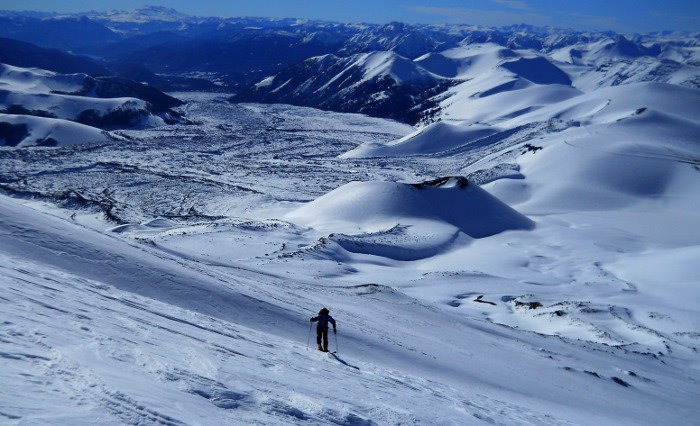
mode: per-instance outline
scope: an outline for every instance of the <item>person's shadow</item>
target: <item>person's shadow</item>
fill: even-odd
[[[329,356],[330,355],[339,362],[344,365],[348,367],[353,368],[357,370],[360,370],[359,367],[352,365],[346,362],[346,361],[339,357],[337,353],[333,352],[329,352]]]

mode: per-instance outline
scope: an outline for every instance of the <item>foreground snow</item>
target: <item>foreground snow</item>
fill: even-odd
[[[427,422],[440,423],[489,422],[555,424],[569,422],[680,422],[697,412],[697,369],[681,369],[680,360],[633,353],[621,348],[520,332],[440,309],[383,286],[369,285],[332,288],[239,269],[221,268],[173,257],[143,246],[137,246],[29,208],[3,197],[0,203],[4,223],[2,240],[3,368],[2,413],[6,421],[78,423],[86,422],[167,423],[251,422],[256,423],[337,422],[345,424]],[[340,353],[334,357],[305,348],[307,318],[318,305],[332,303],[340,331]]]

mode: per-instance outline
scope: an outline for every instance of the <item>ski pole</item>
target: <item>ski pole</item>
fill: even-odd
[[[336,354],[339,354],[338,343],[337,335],[337,331],[334,331],[334,334],[336,346]]]
[[[308,351],[309,347],[310,339],[312,327],[312,323],[310,322],[309,326],[309,330],[307,340],[307,344],[306,348]]]

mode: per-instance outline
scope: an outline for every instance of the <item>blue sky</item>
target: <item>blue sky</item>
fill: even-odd
[[[700,31],[700,0],[431,0],[261,0],[146,0],[101,0],[97,1],[77,0],[3,0],[0,4],[0,9],[76,12],[91,10],[132,9],[149,4],[172,7],[184,13],[202,16],[249,16],[294,17],[330,20],[348,22],[372,22],[379,23],[393,21],[432,23],[462,23],[495,26],[523,23],[582,29],[608,29],[620,32],[637,32],[664,30],[683,30]]]

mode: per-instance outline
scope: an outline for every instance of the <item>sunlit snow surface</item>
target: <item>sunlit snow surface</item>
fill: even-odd
[[[151,113],[152,108],[147,101],[132,97],[101,98],[96,97],[95,80],[84,74],[62,74],[35,68],[24,68],[0,63],[0,112],[0,121],[2,129],[0,140],[3,146],[58,146],[102,142],[120,138],[93,126],[122,128],[145,128],[164,125],[163,118]],[[91,84],[93,88],[84,92],[83,89]],[[8,131],[8,127],[14,127],[14,131]],[[14,137],[7,136],[14,133]],[[87,122],[93,125],[82,124]]]
[[[639,144],[648,158],[624,157],[621,166],[671,164],[640,175],[648,180],[660,175],[662,187],[639,186],[617,169],[586,126],[561,133],[536,122],[462,148],[449,141],[450,155],[405,156],[357,160],[337,158],[363,143],[388,144],[414,131],[409,126],[372,118],[278,105],[230,105],[224,95],[179,94],[191,102],[182,108],[199,124],[119,132],[127,141],[49,149],[0,149],[0,303],[0,423],[260,424],[321,423],[352,424],[472,423],[587,424],[691,423],[700,414],[698,246],[700,242],[696,137],[676,134],[687,146],[679,163],[676,151],[653,152],[641,133]],[[407,205],[390,197],[394,187],[343,186],[354,180],[415,182],[463,174],[534,222],[534,226],[501,227],[494,236],[468,235],[438,214],[403,212]],[[334,357],[307,348],[308,318],[325,305],[338,321],[339,354]],[[640,121],[640,129],[680,118],[639,114],[626,116],[605,135]],[[350,211],[332,201],[367,197],[365,210]],[[592,173],[600,178],[572,189],[571,180]],[[594,194],[597,208],[576,207],[585,195]],[[415,202],[413,189],[398,185],[396,190]],[[573,106],[589,112],[600,109],[591,102]],[[450,208],[441,195],[431,208]],[[611,150],[626,150],[625,141],[616,141]],[[564,168],[562,158],[576,165]]]

